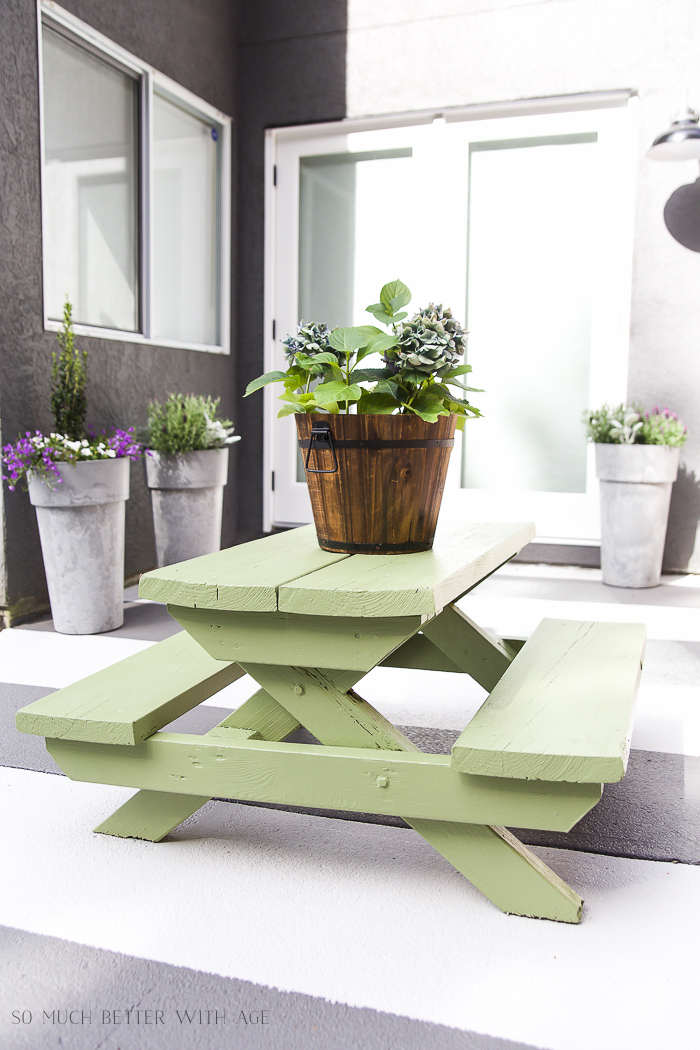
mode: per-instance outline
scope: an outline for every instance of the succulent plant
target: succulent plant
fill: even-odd
[[[285,356],[289,363],[293,364],[298,352],[310,357],[329,351],[338,357],[337,353],[331,345],[330,340],[331,331],[327,324],[314,322],[306,324],[301,320],[297,327],[296,335],[288,335],[282,340]]]
[[[395,329],[397,344],[386,353],[385,358],[388,365],[396,370],[410,369],[428,375],[443,376],[459,365],[464,353],[467,333],[460,323],[454,318],[450,309],[430,303],[428,307],[420,309],[411,320],[399,323]]]

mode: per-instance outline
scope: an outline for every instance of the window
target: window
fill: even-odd
[[[40,2],[41,111],[43,147],[42,184],[45,327],[58,328],[66,295],[71,300],[77,332],[217,352],[228,352],[229,303],[230,119],[113,44],[68,13]]]
[[[540,541],[597,543],[599,520],[592,448],[587,445],[581,418],[585,407],[624,400],[626,391],[633,222],[636,100],[624,91],[605,95],[537,101],[403,117],[400,122],[386,118],[271,131],[268,136],[267,227],[267,370],[285,368],[281,341],[301,317],[340,326],[369,323],[365,311],[385,281],[400,277],[414,293],[410,310],[437,300],[449,305],[470,331],[466,358],[473,368],[474,402],[485,416],[467,423],[463,437],[458,434],[448,477],[449,501],[472,520],[535,520]],[[293,416],[277,420],[276,387],[266,387],[266,526],[311,521],[308,494],[296,450]]]

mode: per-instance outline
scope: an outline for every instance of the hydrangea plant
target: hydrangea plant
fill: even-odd
[[[682,446],[687,438],[688,429],[674,412],[667,408],[662,409],[657,406],[648,411],[636,404],[628,406],[623,404],[612,407],[606,404],[599,410],[585,413],[584,421],[589,439],[597,443],[636,444]]]
[[[476,389],[465,385],[462,379],[472,368],[462,362],[466,343],[466,332],[448,309],[431,303],[406,321],[408,314],[402,309],[411,301],[411,291],[398,280],[387,284],[381,290],[380,301],[367,307],[367,311],[390,330],[384,331],[374,325],[329,329],[325,323],[300,323],[296,333],[283,339],[288,367],[286,372],[272,371],[254,380],[246,388],[246,397],[269,383],[282,382],[285,386],[280,398],[285,403],[278,416],[301,412],[350,412],[352,405],[358,414],[414,414],[429,422],[435,422],[439,416],[455,413],[460,429],[467,417],[481,414],[463,395]],[[380,367],[359,367],[367,356],[381,354]]]

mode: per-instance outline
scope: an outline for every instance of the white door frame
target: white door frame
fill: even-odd
[[[268,130],[265,139],[265,371],[282,367],[280,341],[288,331],[293,331],[297,318],[280,316],[280,300],[296,302],[298,246],[298,177],[282,185],[291,161],[299,156],[341,152],[348,148],[346,136],[368,131],[396,129],[397,145],[401,143],[401,132],[432,123],[437,116],[451,122],[478,121],[478,139],[489,138],[496,119],[505,131],[509,117],[568,115],[575,129],[581,122],[573,115],[598,113],[610,149],[614,150],[617,185],[612,188],[616,203],[617,234],[606,247],[606,258],[614,261],[616,286],[613,310],[607,310],[607,348],[614,347],[608,356],[603,383],[593,376],[589,398],[592,406],[603,400],[622,401],[626,399],[634,210],[634,189],[637,143],[637,98],[629,90],[450,110],[437,114],[433,111]],[[299,491],[291,501],[286,491],[286,505],[296,507],[291,516],[280,507],[281,481],[286,474],[286,487],[295,476],[296,444],[293,417],[287,417],[283,435],[276,423],[279,386],[264,388],[264,530],[276,525],[297,524],[312,517],[304,483],[291,482]],[[578,498],[588,505],[587,521],[580,537],[538,535],[539,542],[597,544],[595,501],[598,487],[593,478],[588,493]],[[506,501],[489,498],[470,499],[469,517],[508,517]],[[459,470],[451,471],[452,498],[458,496]],[[535,494],[547,503],[548,496],[556,500],[561,494]],[[284,262],[278,251],[278,243],[285,243]],[[592,447],[590,451],[588,477],[592,479]],[[460,490],[481,497],[483,490]]]

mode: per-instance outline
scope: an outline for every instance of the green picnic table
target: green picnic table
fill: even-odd
[[[508,826],[567,832],[601,799],[602,785],[624,777],[645,636],[643,625],[545,619],[525,643],[494,638],[466,616],[454,602],[526,546],[535,533],[532,524],[447,523],[438,530],[433,551],[408,555],[344,555],[321,551],[312,526],[296,529],[142,575],[139,596],[163,602],[185,631],[23,708],[16,717],[19,730],[45,736],[48,749],[69,778],[140,789],[95,830],[102,833],[158,841],[213,797],[401,817],[504,912],[578,923],[583,900],[507,830]],[[354,689],[376,665],[468,674],[490,693],[447,755],[425,754]],[[247,672],[260,689],[204,736],[163,732],[162,728]],[[285,741],[302,724],[321,744]]]

